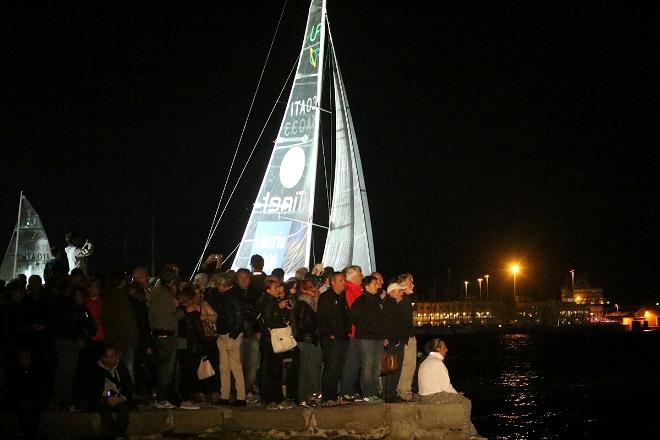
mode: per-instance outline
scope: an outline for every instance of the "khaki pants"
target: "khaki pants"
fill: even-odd
[[[401,369],[401,373],[397,387],[397,393],[403,400],[412,400],[413,396],[412,391],[412,385],[414,374],[416,369],[417,355],[417,345],[415,336],[410,336],[404,348],[403,362]]]
[[[231,373],[234,377],[235,385],[237,393],[236,400],[245,400],[246,396],[243,371],[240,356],[240,352],[243,335],[242,333],[235,339],[231,339],[228,334],[218,336],[217,343],[220,360],[220,377],[221,383],[220,398],[228,400],[230,397]]]
[[[423,396],[419,395],[418,401],[424,404],[428,403],[433,404],[456,403],[462,405],[466,413],[465,421],[466,421],[462,429],[462,436],[466,438],[478,435],[476,428],[471,421],[471,401],[467,398],[460,394],[443,392]]]

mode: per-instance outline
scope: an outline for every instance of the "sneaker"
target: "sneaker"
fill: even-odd
[[[295,404],[290,400],[289,399],[285,399],[284,401],[279,403],[278,405],[279,409],[291,409],[295,408]]]
[[[215,402],[216,405],[224,406],[229,405],[229,400],[227,399],[222,399],[222,398]]]
[[[371,396],[369,397],[365,397],[363,400],[363,402],[371,404],[374,403],[384,403],[384,400],[377,396]]]
[[[173,404],[166,400],[167,401],[157,401],[154,406],[158,409],[171,409],[176,408]]]
[[[188,401],[182,401],[179,407],[180,409],[193,410],[198,410],[201,408],[200,407],[193,404],[192,402]]]
[[[266,407],[267,410],[279,410],[280,408],[278,404],[279,403],[274,402],[270,402]]]
[[[231,406],[236,407],[243,407],[247,406],[247,404],[246,400],[234,400],[231,404]]]
[[[76,405],[71,405],[67,407],[67,410],[70,412],[82,412],[82,408]]]
[[[247,405],[248,404],[255,404],[259,401],[257,397],[254,393],[247,393],[246,398]]]

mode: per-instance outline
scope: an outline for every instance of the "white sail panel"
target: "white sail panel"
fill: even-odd
[[[20,274],[24,274],[28,277],[35,274],[43,277],[45,265],[51,258],[50,247],[47,236],[38,214],[24,195],[21,194],[21,200],[19,204],[19,219],[18,228],[14,228],[11,240],[0,269],[0,279],[7,281],[14,278]],[[17,244],[17,234],[18,236],[18,247]]]
[[[365,274],[376,270],[374,250],[368,202],[358,147],[344,85],[333,48],[335,97],[336,107],[335,111],[336,129],[335,137],[336,143],[336,154],[335,177],[329,227],[323,255],[323,264],[340,270],[349,265],[359,265]]]
[[[313,211],[318,143],[321,88],[325,34],[325,0],[313,0],[310,6],[305,35],[294,81],[285,112],[269,163],[245,231],[231,269],[249,267],[250,255],[259,254],[266,260],[264,269],[267,273],[280,266],[289,277],[300,267],[308,266],[311,246],[311,226]]]

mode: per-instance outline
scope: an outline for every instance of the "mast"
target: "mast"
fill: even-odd
[[[319,66],[316,94],[317,98],[317,102],[315,112],[315,117],[316,121],[313,140],[313,151],[310,168],[315,171],[317,167],[317,161],[319,141],[321,100],[322,92],[324,58],[325,34],[326,24],[325,26],[326,8],[326,0],[322,0],[321,9],[319,55],[317,62]],[[316,262],[314,261],[310,263],[310,253],[312,249],[312,232],[314,204],[313,201],[315,194],[316,178],[313,178],[310,192],[310,201],[308,210],[307,243],[307,247],[305,257],[306,264],[311,268]]]
[[[23,192],[21,189],[19,200],[19,204],[17,221],[16,226],[16,240],[14,256],[13,269],[13,273],[12,277],[16,277],[16,273],[18,254],[19,235],[20,231],[20,225],[22,205],[23,196]]]

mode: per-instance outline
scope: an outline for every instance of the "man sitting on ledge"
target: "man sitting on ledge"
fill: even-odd
[[[440,339],[433,339],[427,343],[426,347],[429,353],[426,359],[420,365],[418,372],[419,402],[424,403],[454,403],[462,405],[465,409],[466,413],[465,424],[462,430],[464,437],[472,439],[482,439],[470,419],[471,413],[471,401],[455,390],[451,384],[448,371],[443,361],[448,351],[447,347],[444,341]]]

